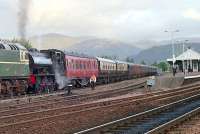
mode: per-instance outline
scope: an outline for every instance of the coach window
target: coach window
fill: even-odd
[[[73,69],[73,66],[71,61],[69,64],[70,69]]]
[[[91,64],[92,62],[92,69],[94,69],[94,62],[92,60]]]
[[[83,69],[83,64],[80,60],[80,69]]]
[[[83,69],[82,62],[80,60],[80,69]]]
[[[80,70],[81,68],[81,61],[78,61],[78,66]]]
[[[88,63],[88,69],[91,69],[91,65],[89,64],[91,64],[89,60]]]
[[[82,69],[82,64],[80,60],[79,63],[79,69]]]
[[[94,62],[90,61],[91,67],[92,70],[93,68],[93,63]]]
[[[96,64],[94,64],[95,70],[97,68],[96,63],[97,62],[93,62]]]
[[[75,62],[76,68],[74,69],[78,69],[78,65],[77,61]]]
[[[89,60],[89,69],[91,69],[91,62]]]
[[[76,68],[76,64],[77,63],[73,62],[73,70],[77,69]]]
[[[70,69],[70,62],[68,60],[68,63],[67,68]]]
[[[73,61],[72,59],[70,63],[71,65],[71,69],[73,69]]]
[[[71,70],[73,67],[72,62],[69,62],[69,66]]]
[[[79,69],[79,64],[77,60],[76,63],[76,69]]]
[[[66,60],[66,66],[68,66],[68,60]]]
[[[86,69],[85,62],[83,62],[83,69],[85,70]]]
[[[76,63],[76,69],[79,69],[77,60]]]
[[[75,65],[75,69],[78,69],[78,64],[76,60]]]

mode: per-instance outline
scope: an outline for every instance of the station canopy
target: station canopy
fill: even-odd
[[[190,60],[200,60],[200,54],[197,52],[191,49],[189,49],[174,59],[177,61]],[[168,62],[173,61],[173,59],[167,59]]]

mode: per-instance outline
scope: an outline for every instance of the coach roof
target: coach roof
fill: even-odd
[[[99,57],[95,57],[97,58],[97,60],[106,62],[115,63],[116,63],[116,62],[112,60]]]

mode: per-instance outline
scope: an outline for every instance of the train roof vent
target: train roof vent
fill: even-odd
[[[0,49],[5,49],[5,47],[1,42],[0,45]]]
[[[14,50],[13,46],[9,44],[8,44],[12,51],[13,50]]]
[[[15,45],[12,46],[15,46],[16,50],[19,50],[19,47]]]
[[[16,45],[8,44],[12,51],[13,50],[19,50],[19,49]]]

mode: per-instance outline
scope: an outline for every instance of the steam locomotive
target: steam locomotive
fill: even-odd
[[[36,77],[36,87],[38,91],[51,91],[64,88],[70,83],[75,87],[80,87],[89,85],[89,80],[92,75],[95,75],[97,78],[97,83],[107,83],[129,79],[153,75],[157,75],[157,68],[151,66],[135,64],[131,63],[114,60],[106,59],[98,57],[94,57],[82,55],[78,55],[67,53],[67,52],[55,49],[43,50],[39,51],[36,49],[30,49],[29,51],[21,45],[17,43],[10,43],[0,42],[0,94],[25,94],[28,84],[28,79],[30,74],[34,74]]]

